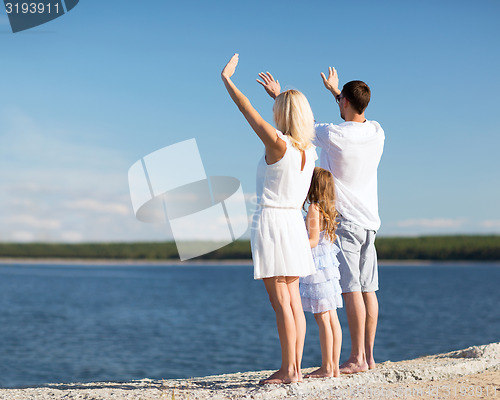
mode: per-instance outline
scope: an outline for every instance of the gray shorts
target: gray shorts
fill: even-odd
[[[337,237],[337,244],[341,251],[337,254],[341,278],[340,281],[342,293],[355,292],[372,292],[378,290],[378,271],[377,256],[375,246],[376,231],[367,230],[349,221],[342,217],[338,218],[339,223],[336,231]]]

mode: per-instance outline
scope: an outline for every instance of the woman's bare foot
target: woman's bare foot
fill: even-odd
[[[343,363],[340,367],[340,373],[343,374],[351,374],[355,373],[364,372],[368,370],[368,364],[365,362],[360,363],[356,361],[351,361],[350,359]]]
[[[367,357],[367,361],[368,367],[370,370],[376,368],[376,364],[373,357]]]
[[[292,373],[288,373],[280,369],[267,378],[260,381],[258,385],[271,384],[288,384],[292,383],[300,381],[299,380],[299,376],[296,372]]]
[[[305,374],[305,378],[322,378],[333,377],[334,375],[332,370],[328,370],[322,367],[320,367],[320,368],[306,375]]]

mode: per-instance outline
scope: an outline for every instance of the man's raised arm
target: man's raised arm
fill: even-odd
[[[281,93],[281,88],[279,83],[276,79],[275,81],[273,77],[269,72],[263,73],[262,71],[259,75],[259,76],[262,80],[261,82],[258,78],[256,81],[261,84],[269,95],[274,99]]]

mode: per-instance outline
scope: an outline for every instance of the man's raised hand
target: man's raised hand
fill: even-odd
[[[336,96],[340,94],[340,90],[338,89],[339,81],[338,75],[337,72],[334,67],[329,67],[329,73],[328,80],[323,72],[321,72],[321,76],[323,80],[323,82],[326,88],[330,91]]]
[[[276,79],[275,81],[273,77],[269,72],[263,73],[262,71],[259,75],[259,76],[262,80],[261,82],[258,78],[256,81],[261,84],[269,95],[274,99],[281,93],[281,88],[279,83]]]

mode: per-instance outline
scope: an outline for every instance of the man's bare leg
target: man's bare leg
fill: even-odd
[[[376,331],[378,318],[378,302],[377,297],[375,292],[365,292],[367,293],[362,293],[365,306],[366,313],[365,334],[365,355],[369,370],[377,367],[373,356],[373,351]]]
[[[366,313],[365,304],[361,292],[349,292],[343,294],[350,333],[351,341],[351,353],[349,359],[340,366],[340,372],[344,374],[363,372],[368,370],[368,365],[366,361],[365,348],[365,337]]]

